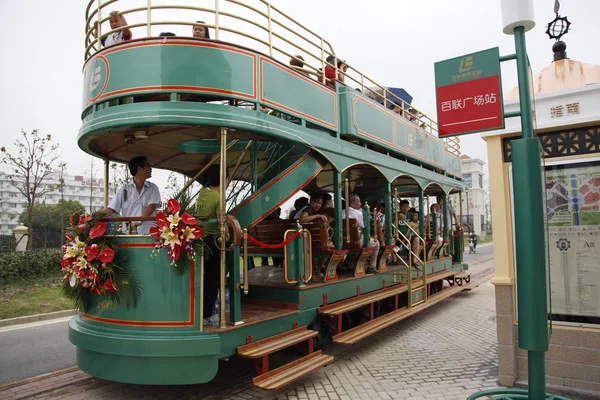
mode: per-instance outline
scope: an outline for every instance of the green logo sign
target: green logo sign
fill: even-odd
[[[105,57],[99,56],[86,66],[84,73],[84,90],[86,97],[89,102],[95,101],[105,91],[109,78],[109,67],[108,62]]]

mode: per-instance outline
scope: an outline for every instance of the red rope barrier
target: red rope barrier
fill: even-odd
[[[280,248],[288,244],[292,241],[297,238],[300,232],[296,231],[290,238],[281,243],[277,244],[268,244],[258,240],[249,235],[247,237],[250,241],[259,246],[272,249]]]

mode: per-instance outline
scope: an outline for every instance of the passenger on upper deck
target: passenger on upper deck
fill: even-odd
[[[200,39],[211,39],[210,36],[210,32],[203,21],[196,21],[196,25],[195,23],[192,28],[193,38]]]
[[[363,242],[363,235],[362,231],[364,230],[365,226],[362,209],[361,208],[361,202],[360,198],[357,194],[353,193],[349,197],[349,203],[350,207],[343,210],[342,213],[342,218],[346,218],[346,214],[351,218],[356,219],[358,224],[361,231],[361,246]],[[372,254],[369,258],[369,267],[367,270],[368,274],[376,271],[377,259],[380,246],[379,242],[375,238],[370,238],[369,247],[373,247],[375,248]]]
[[[130,172],[133,177],[133,181],[126,184],[119,188],[116,194],[108,205],[103,211],[107,217],[117,213],[124,217],[148,217],[154,215],[157,207],[161,203],[160,192],[157,186],[153,183],[146,181],[152,176],[152,169],[145,156],[132,157],[128,164]],[[151,226],[155,225],[153,221],[144,221],[138,226],[138,234],[148,234]],[[129,233],[129,228],[127,223],[123,223],[122,233]]]
[[[220,270],[220,250],[218,245],[219,231],[219,224],[217,219],[220,207],[220,190],[221,182],[219,165],[212,165],[207,170],[203,176],[203,187],[200,191],[198,196],[196,214],[199,217],[208,217],[209,219],[205,221],[200,221],[200,225],[204,230],[204,235],[203,239],[206,249],[204,253],[205,257],[204,263],[205,267],[203,307],[204,324],[210,324],[214,304],[217,298],[219,284]],[[227,176],[225,184],[225,188],[229,185],[229,173],[227,170]]]
[[[309,78],[309,74],[305,71],[303,70],[304,66],[304,58],[300,55],[296,55],[292,57],[291,56],[289,63],[291,67],[299,73]]]
[[[294,208],[289,214],[288,220],[289,219],[294,220],[300,218],[300,217],[302,210],[307,207],[309,203],[309,199],[306,197],[301,197],[297,199],[296,199],[294,203]]]
[[[108,47],[120,43],[131,40],[132,34],[129,28],[119,29],[120,28],[127,26],[127,22],[124,16],[119,14],[119,12],[115,10],[109,14],[109,21],[111,30],[117,30],[110,35],[101,38],[101,42],[103,46]],[[98,22],[95,23],[94,34],[97,38],[98,30]]]
[[[335,72],[335,68],[330,65],[325,65],[325,76],[327,79],[327,86],[331,87],[331,88],[335,89],[335,81],[336,79],[344,84],[345,78],[345,73],[348,67],[343,60],[337,59],[337,67],[338,71],[337,78]],[[326,60],[328,64],[334,64],[336,59],[334,56],[329,56]]]

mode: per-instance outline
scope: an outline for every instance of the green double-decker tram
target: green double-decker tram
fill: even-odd
[[[439,140],[435,123],[410,105],[406,98],[372,80],[337,56],[328,41],[265,1],[206,1],[199,5],[174,5],[166,1],[92,0],[87,7],[82,122],[78,138],[80,148],[105,162],[105,182],[109,182],[109,162],[125,163],[133,156],[144,155],[152,167],[178,172],[195,182],[213,165],[220,165],[222,182],[228,172],[232,184],[220,190],[221,208],[219,212],[220,284],[219,319],[203,314],[205,266],[202,253],[193,260],[182,259],[176,268],[164,252],[150,256],[157,242],[151,235],[115,234],[110,237],[119,254],[126,257],[141,289],[136,306],[127,307],[111,300],[109,295],[90,294],[87,307],[69,322],[69,339],[77,348],[77,365],[87,373],[108,380],[144,384],[187,384],[208,382],[217,374],[220,359],[236,355],[250,359],[258,369],[254,384],[262,389],[277,389],[333,361],[327,353],[327,342],[351,345],[468,287],[470,278],[463,260],[463,231],[451,221],[450,195],[462,190],[458,142]],[[302,190],[310,196],[329,193],[334,205],[318,211],[328,217],[303,223],[296,219],[267,218]],[[294,345],[305,354],[290,363],[276,368],[269,365],[269,355]],[[420,212],[417,229],[411,228],[401,214],[400,199],[410,199]],[[361,198],[364,227],[350,213],[342,214],[354,193]],[[429,213],[430,198],[445,199],[439,213]],[[117,5],[122,24],[110,29]],[[196,37],[198,26],[211,37]],[[110,221],[143,220],[129,217]]]

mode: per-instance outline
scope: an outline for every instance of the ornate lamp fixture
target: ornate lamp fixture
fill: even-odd
[[[556,61],[567,58],[566,51],[566,44],[559,39],[568,32],[571,24],[568,20],[566,16],[562,18],[558,13],[560,6],[559,0],[555,0],[554,10],[555,14],[555,19],[548,24],[546,32],[550,39],[555,39],[556,41],[552,47],[554,54],[554,61]]]

